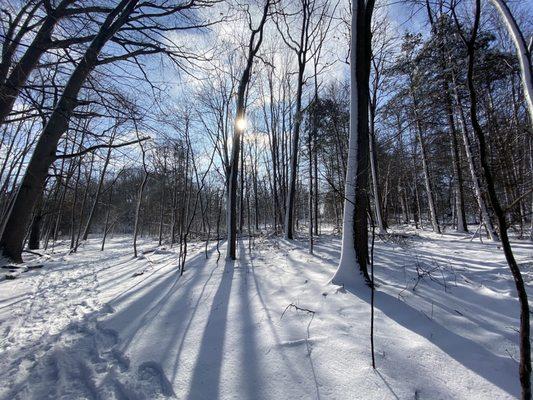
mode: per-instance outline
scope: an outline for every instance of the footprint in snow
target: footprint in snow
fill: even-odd
[[[143,392],[154,397],[159,393],[168,397],[176,397],[172,387],[172,385],[164,373],[160,365],[153,361],[149,361],[140,365],[138,369],[138,378],[140,383],[143,387]]]

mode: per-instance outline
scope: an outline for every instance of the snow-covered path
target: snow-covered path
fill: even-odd
[[[203,244],[191,245],[185,275],[178,277],[175,250],[157,249],[134,261],[128,237],[113,239],[105,252],[98,251],[99,243],[90,241],[74,255],[56,253],[45,260],[45,268],[24,273],[17,280],[0,282],[0,377],[5,384],[0,389],[0,399],[221,399],[512,399],[519,394],[517,371],[517,302],[501,251],[492,243],[480,244],[458,236],[422,234],[399,243],[378,241],[376,252],[376,275],[380,284],[376,297],[376,331],[377,371],[371,370],[369,347],[369,291],[353,293],[327,284],[338,260],[340,239],[326,235],[319,238],[315,256],[308,255],[305,243],[265,238],[257,239],[250,253],[247,241],[241,244],[239,261],[228,263],[210,246],[206,260]],[[533,259],[533,245],[520,241],[514,247],[521,264]],[[531,266],[523,265],[531,289]],[[142,248],[153,250],[155,245],[146,241]]]

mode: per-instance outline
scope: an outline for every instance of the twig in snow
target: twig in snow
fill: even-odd
[[[293,308],[297,310],[306,312],[314,315],[315,313],[315,311],[304,308],[302,308],[298,306],[293,303],[290,303],[285,309],[282,314],[280,318],[281,319],[282,319],[287,310],[292,307]]]
[[[21,251],[23,252],[35,255],[41,257],[43,257],[43,254],[33,251],[25,249]]]
[[[505,349],[506,353],[510,356],[511,359],[517,362],[518,362],[509,351],[508,349]]]

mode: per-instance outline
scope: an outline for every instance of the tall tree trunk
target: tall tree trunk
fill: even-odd
[[[370,136],[369,140],[370,164],[373,191],[375,207],[375,213],[378,230],[380,234],[386,233],[386,224],[383,217],[382,199],[379,181],[375,135],[375,107],[371,104],[369,108],[370,112],[370,127],[369,132]]]
[[[317,137],[316,134],[313,138],[313,143],[314,177],[315,177],[314,181],[315,185],[314,194],[314,230],[315,236],[319,236],[319,190],[318,167],[318,148]]]
[[[164,219],[164,215],[165,195],[165,183],[164,181],[162,188],[162,192],[160,202],[160,214],[159,219],[158,240],[158,246],[161,246],[163,237]]]
[[[493,241],[499,241],[498,235],[493,225],[482,191],[482,185],[481,181],[474,158],[474,148],[469,136],[466,117],[463,108],[461,99],[456,84],[454,77],[454,94],[461,123],[461,131],[467,160],[473,184],[474,194],[476,198],[482,218],[482,222],[485,224],[489,237]]]
[[[468,56],[467,85],[470,97],[470,113],[472,128],[479,142],[480,162],[487,186],[488,196],[498,224],[502,247],[509,267],[514,279],[520,305],[520,355],[519,372],[522,391],[521,396],[522,400],[528,400],[532,399],[531,382],[531,355],[530,332],[530,312],[527,293],[521,272],[514,257],[507,231],[507,223],[504,211],[499,201],[491,168],[490,168],[487,154],[485,134],[478,120],[477,109],[477,95],[474,82],[475,47],[480,18],[480,0],[476,0],[474,25],[470,40],[466,41]]]
[[[239,197],[238,195],[239,201],[239,221],[238,234],[242,235],[244,223],[245,214],[244,213],[244,192],[245,188],[244,185],[245,181],[244,178],[247,173],[246,169],[246,165],[244,162],[245,150],[243,149],[244,145],[243,137],[241,134],[240,153],[240,171],[239,175],[240,179],[239,190]]]
[[[76,252],[79,245],[79,240],[80,238],[84,215],[87,199],[91,181],[92,174],[94,163],[94,152],[91,157],[91,160],[88,174],[87,175],[87,180],[80,209],[80,215],[74,250]]]
[[[252,160],[252,152],[250,149],[250,156],[251,160],[250,161],[252,169],[252,180],[254,200],[254,222],[255,232],[259,231],[259,224],[260,216],[258,192],[258,159],[257,148],[258,144],[257,141],[257,137],[254,140],[254,156]]]
[[[108,233],[110,228],[109,227],[110,214],[111,210],[112,198],[113,187],[111,186],[109,190],[108,205],[106,213],[102,242],[101,247],[101,251],[103,251],[105,247],[105,244]]]
[[[32,223],[31,227],[29,240],[28,247],[31,250],[36,250],[40,248],[41,223],[42,221],[42,209],[39,208],[35,214]]]
[[[137,200],[136,204],[134,225],[133,240],[134,257],[137,258],[138,253],[137,250],[137,240],[139,231],[140,223],[140,217],[142,202],[143,195],[146,184],[148,177],[148,172],[146,168],[145,161],[145,154],[144,149],[142,150],[143,156],[143,170],[144,168],[142,180],[138,190]]]
[[[413,197],[413,219],[415,223],[415,226],[418,230],[418,223],[422,230],[424,225],[423,222],[421,204],[419,192],[418,188],[419,188],[418,180],[417,165],[417,159],[416,142],[415,147],[413,153],[413,190],[412,189]]]
[[[236,260],[237,230],[236,222],[237,204],[237,180],[238,176],[241,140],[242,134],[246,126],[245,111],[245,97],[251,75],[254,58],[259,50],[263,39],[263,29],[268,15],[268,11],[270,7],[270,0],[267,0],[263,9],[263,13],[261,21],[256,29],[252,29],[248,46],[247,62],[238,86],[236,104],[236,118],[234,126],[234,132],[232,140],[232,151],[231,155],[227,198],[227,215],[226,222],[227,226],[228,248],[227,259]]]
[[[308,166],[309,180],[309,186],[308,209],[308,224],[309,246],[309,250],[310,254],[313,254],[314,249],[313,234],[314,230],[313,211],[313,174],[313,151],[312,147],[313,141],[313,131],[310,129],[308,137],[308,146],[309,162]]]
[[[447,82],[445,82],[444,87],[445,105],[451,139],[450,142],[452,157],[452,164],[454,173],[453,176],[453,184],[455,195],[455,199],[457,223],[457,232],[468,232],[464,204],[464,196],[463,179],[461,167],[457,133],[451,97],[450,98],[449,86]]]
[[[81,176],[81,163],[82,159],[81,156],[77,163],[77,173],[76,182],[74,188],[73,199],[71,211],[70,228],[70,249],[73,249],[75,244],[75,229],[76,215],[75,215],[77,208],[78,194],[79,184]]]
[[[305,69],[305,62],[299,61],[299,65],[297,85],[295,112],[295,118],[293,126],[291,141],[290,166],[290,174],[288,191],[286,203],[285,218],[285,237],[290,240],[294,239],[294,212],[296,196],[296,190],[298,161],[299,139],[302,117],[302,102],[303,80],[303,76]]]
[[[341,257],[338,268],[332,279],[332,283],[348,286],[360,286],[363,282],[370,284],[370,278],[368,272],[368,236],[367,221],[368,199],[369,128],[368,123],[369,82],[371,55],[371,20],[374,4],[373,0],[353,0],[352,5],[350,69],[351,94],[350,109],[350,129],[345,192]]]
[[[420,118],[418,111],[418,104],[415,95],[411,89],[411,95],[414,107],[414,115],[416,128],[415,128],[417,139],[420,144],[421,152],[422,166],[429,210],[430,221],[434,232],[439,234],[441,233],[438,221],[435,202],[434,195],[428,163],[426,150],[426,144],[424,140]]]
[[[103,166],[98,185],[95,195],[94,201],[89,214],[84,230],[82,238],[83,241],[87,240],[96,211],[100,198],[101,193],[103,186],[108,165],[110,161],[111,151],[110,147],[107,152],[105,161]],[[112,145],[113,140],[112,138],[109,145]]]

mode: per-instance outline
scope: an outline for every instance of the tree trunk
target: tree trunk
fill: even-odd
[[[32,223],[31,228],[28,246],[29,250],[36,250],[40,248],[40,240],[41,228],[42,214],[40,209],[35,215]]]
[[[480,0],[475,1],[475,15],[474,26],[470,40],[466,43],[468,52],[468,64],[467,81],[470,98],[470,113],[472,128],[479,142],[480,160],[482,170],[487,186],[488,197],[496,217],[500,233],[501,242],[506,259],[514,279],[520,305],[520,354],[519,373],[522,391],[521,400],[528,400],[532,399],[531,384],[531,355],[530,332],[530,313],[527,293],[521,272],[514,257],[507,231],[507,224],[504,211],[500,204],[496,190],[492,171],[489,165],[486,148],[486,141],[484,133],[479,123],[477,113],[477,95],[474,83],[474,69],[475,47],[480,17]]]
[[[424,182],[426,190],[431,224],[435,233],[441,233],[438,221],[431,178],[427,159],[426,148],[421,125],[420,118],[417,111],[418,109],[418,105],[414,94],[411,89],[411,95],[414,107],[414,114],[416,129],[415,129],[417,138],[420,144],[421,152],[422,166],[424,177]]]
[[[315,185],[314,194],[314,230],[315,236],[319,236],[319,191],[318,168],[318,146],[316,134],[313,139],[314,145],[313,144],[314,164],[314,177],[315,177],[314,181]]]
[[[252,30],[249,43],[246,66],[239,82],[236,103],[236,119],[234,125],[234,132],[232,140],[232,151],[230,165],[229,177],[227,186],[228,190],[227,195],[227,215],[226,222],[227,226],[228,248],[227,259],[236,260],[237,229],[236,225],[237,201],[237,182],[242,138],[241,137],[246,125],[245,112],[245,97],[250,79],[254,59],[261,45],[263,37],[263,30],[269,11],[271,1],[267,0],[263,10],[262,18],[257,28]]]
[[[243,148],[244,143],[242,134],[239,140],[241,140],[240,147],[240,171],[239,176],[240,180],[239,189],[239,208],[238,206],[239,212],[239,222],[238,233],[242,236],[245,215],[244,212],[245,208],[244,207],[244,193],[245,187],[244,183],[244,178],[247,173],[246,169],[246,165],[244,161],[245,152]]]
[[[76,218],[75,213],[77,209],[78,194],[79,184],[81,176],[81,164],[82,158],[80,157],[77,164],[77,173],[76,182],[74,188],[73,199],[71,211],[70,230],[70,249],[73,249],[75,244],[75,224]]]
[[[313,139],[313,134],[311,129],[308,136],[308,146],[309,162],[308,166],[309,180],[309,186],[308,209],[308,224],[309,246],[309,253],[313,254],[313,250],[314,245],[313,240],[313,203],[314,205],[313,198],[313,151],[312,147]]]
[[[297,86],[295,112],[295,118],[292,133],[291,142],[290,165],[290,175],[285,214],[285,235],[286,239],[294,240],[294,212],[296,196],[296,190],[298,162],[298,157],[299,139],[302,116],[302,109],[303,76],[305,69],[305,62],[299,62],[299,66]]]
[[[139,187],[136,206],[135,216],[133,241],[134,255],[135,259],[137,256],[137,240],[139,231],[140,221],[140,214],[144,189],[148,178],[148,173],[144,171],[143,176],[141,183]]]
[[[77,234],[74,249],[76,252],[79,245],[79,240],[81,235],[81,231],[83,222],[84,214],[90,185],[92,174],[94,163],[94,152],[91,157],[91,160],[86,184],[80,209],[80,215]]]
[[[379,182],[376,148],[375,133],[375,108],[371,104],[369,108],[370,112],[370,127],[369,132],[370,136],[369,139],[370,165],[372,181],[375,209],[375,213],[378,230],[380,234],[386,233],[386,224],[383,217],[381,192]]]
[[[457,132],[456,128],[452,102],[449,91],[449,85],[445,82],[444,87],[445,105],[450,131],[451,140],[450,142],[452,157],[452,165],[454,173],[453,176],[453,185],[455,193],[456,214],[457,220],[457,231],[463,233],[468,232],[465,213],[464,202],[464,198],[463,179],[460,160],[460,156],[458,144]]]
[[[107,209],[104,227],[102,242],[101,247],[101,251],[103,251],[105,246],[107,235],[109,231],[109,223],[111,207],[112,199],[112,195],[113,187],[111,186],[109,190],[108,206]]]
[[[468,132],[466,119],[457,87],[454,81],[454,94],[461,122],[461,130],[466,156],[470,171],[473,184],[474,194],[478,203],[479,208],[483,222],[487,230],[489,237],[492,241],[498,241],[499,239],[495,230],[482,193],[482,186],[475,162],[474,157],[474,148],[469,136]]]
[[[161,246],[163,237],[164,217],[165,192],[165,182],[164,180],[162,188],[162,192],[160,202],[160,213],[159,220],[158,239],[158,246]]]
[[[93,219],[97,209],[102,189],[103,186],[108,165],[110,161],[111,151],[110,147],[107,152],[106,157],[96,192],[94,201],[86,223],[83,234],[82,239],[83,241],[87,240],[91,227]],[[112,144],[113,140],[111,140],[110,145]]]
[[[259,211],[258,185],[258,168],[257,161],[258,163],[257,144],[257,138],[255,141],[255,155],[254,160],[251,160],[252,169],[253,175],[253,182],[254,204],[254,222],[255,230],[259,232],[259,218],[260,220]]]
[[[353,0],[352,6],[350,70],[351,91],[350,112],[350,130],[346,179],[345,183],[343,227],[341,257],[338,268],[332,279],[332,283],[347,286],[359,286],[364,282],[370,284],[370,278],[368,274],[368,231],[367,227],[368,193],[369,133],[368,120],[369,82],[371,55],[371,18],[374,5],[374,1],[370,0],[365,4],[365,0]]]
[[[133,237],[133,242],[134,256],[136,259],[138,254],[137,249],[137,241],[140,223],[140,215],[144,190],[147,182],[148,176],[148,171],[146,165],[146,153],[142,143],[138,143],[141,149],[142,155],[143,175],[141,183],[139,187],[135,212],[134,228]]]

